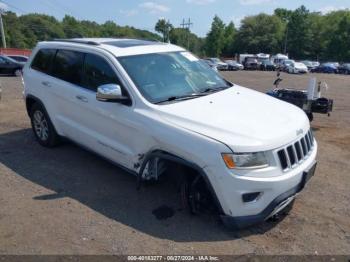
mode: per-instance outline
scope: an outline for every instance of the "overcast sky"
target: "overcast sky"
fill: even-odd
[[[232,21],[238,26],[240,20],[246,16],[256,14],[263,12],[271,14],[273,10],[279,7],[294,9],[303,4],[312,11],[320,11],[324,13],[339,9],[350,8],[350,0],[259,0],[149,0],[142,1],[140,0],[6,0],[0,1],[2,6],[19,14],[32,13],[32,12],[50,14],[61,20],[66,13],[80,19],[87,19],[102,23],[108,20],[112,20],[121,25],[130,25],[139,28],[153,31],[154,25],[159,18],[163,17],[169,20],[175,26],[179,26],[184,18],[193,21],[192,31],[201,36],[205,36],[210,27],[213,18],[216,13],[226,23]]]

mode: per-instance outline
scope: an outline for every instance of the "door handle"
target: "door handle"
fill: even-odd
[[[51,87],[51,86],[50,82],[46,81],[42,81],[44,82],[41,82],[43,86],[50,87]]]
[[[83,96],[77,95],[76,98],[77,99],[83,102],[88,102],[88,99],[87,98]]]

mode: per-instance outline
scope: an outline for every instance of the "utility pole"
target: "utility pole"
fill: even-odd
[[[0,27],[2,38],[3,48],[6,48],[6,42],[4,28],[3,23],[2,16],[4,12],[4,10],[2,9],[0,9]]]
[[[166,35],[167,33],[166,37],[167,39],[166,38],[167,43],[170,43],[170,21],[168,18],[167,22],[167,26],[166,27],[167,32]]]
[[[190,18],[188,18],[188,22],[186,23],[184,18],[181,24],[180,24],[182,28],[187,30],[188,31],[187,34],[187,49],[189,49],[190,35],[190,28],[193,24],[193,22],[191,22]]]

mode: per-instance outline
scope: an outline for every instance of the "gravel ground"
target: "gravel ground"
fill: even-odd
[[[66,143],[54,149],[47,149],[40,146],[35,142],[22,98],[22,90],[20,78],[12,77],[0,77],[3,89],[0,107],[0,254],[198,254],[292,254],[350,254],[350,248],[350,175],[350,76],[330,75],[317,74],[318,79],[327,81],[329,88],[325,95],[335,100],[334,113],[329,117],[322,115],[316,115],[312,126],[319,145],[318,164],[317,172],[296,201],[293,209],[288,216],[277,222],[269,222],[243,231],[229,231],[211,216],[192,216],[182,209],[177,195],[170,183],[165,182],[136,190],[136,179],[97,156],[70,143]],[[225,72],[224,75],[235,83],[265,92],[269,89],[274,79],[274,74],[270,72]],[[288,75],[283,74],[282,87],[306,87],[310,76]],[[171,206],[176,213],[166,220],[159,220],[152,214],[153,210],[163,205]]]

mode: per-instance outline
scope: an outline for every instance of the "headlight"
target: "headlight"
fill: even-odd
[[[240,153],[236,154],[228,153],[224,153],[223,152],[222,157],[226,165],[229,169],[235,169],[233,168],[240,169],[261,168],[266,167],[268,166],[268,162],[264,152],[258,152],[256,153]]]

